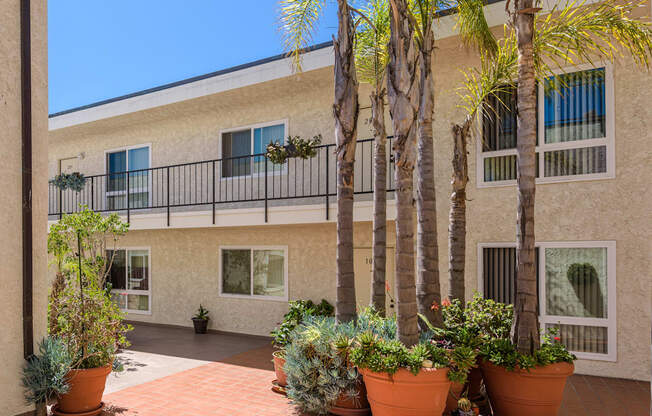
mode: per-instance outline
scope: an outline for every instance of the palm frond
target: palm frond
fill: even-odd
[[[638,65],[648,68],[652,54],[652,29],[650,23],[629,17],[636,7],[647,6],[645,2],[631,1],[606,0],[597,5],[586,5],[586,0],[569,2],[561,9],[555,8],[544,18],[536,20],[534,41],[536,70],[539,76],[552,73],[550,66],[562,67],[569,64],[573,65],[578,61],[593,63],[594,59],[613,61],[625,51],[629,53]]]
[[[513,33],[506,32],[505,37],[496,43],[496,48],[492,54],[487,51],[480,51],[481,63],[479,68],[472,68],[462,72],[465,79],[462,87],[457,92],[462,102],[461,106],[466,112],[468,117],[474,117],[479,114],[496,113],[497,109],[488,105],[488,98],[493,97],[497,103],[507,109],[509,105],[501,100],[500,93],[506,92],[515,86],[517,76],[518,52],[516,39]]]
[[[298,71],[301,71],[301,54],[304,49],[312,43],[313,35],[315,31],[324,6],[324,0],[280,0],[279,4],[280,8],[280,26],[282,34],[285,51],[292,57],[293,64]]]
[[[484,15],[484,0],[458,0],[457,9],[457,25],[462,41],[468,46],[472,46],[485,53],[492,55],[496,52],[498,47],[496,39],[494,35],[491,31]]]
[[[390,30],[389,11],[389,4],[388,0],[368,0],[359,11],[365,15],[368,20],[362,20],[358,26],[356,33],[355,50],[356,68],[360,81],[371,84],[375,86],[382,85],[388,60],[387,45],[389,41]]]

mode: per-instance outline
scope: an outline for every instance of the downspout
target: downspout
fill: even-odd
[[[22,208],[23,288],[23,333],[24,355],[25,359],[33,355],[33,250],[32,197],[32,114],[31,91],[31,31],[30,0],[20,0],[20,31],[21,53],[21,102],[22,132],[21,136],[22,148]]]

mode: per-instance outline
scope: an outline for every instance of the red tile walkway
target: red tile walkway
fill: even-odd
[[[109,405],[103,416],[283,416],[296,414],[285,397],[271,392],[270,383],[274,376],[271,360],[272,347],[263,347],[233,356],[225,360],[208,364],[106,395],[103,400]],[[650,416],[650,383],[628,380],[576,375],[570,378],[565,391],[563,404],[559,416]]]

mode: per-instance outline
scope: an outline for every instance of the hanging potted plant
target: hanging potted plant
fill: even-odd
[[[307,159],[316,156],[317,152],[315,147],[321,144],[322,138],[321,134],[319,134],[310,139],[302,139],[300,136],[288,137],[287,144],[284,145],[276,141],[269,143],[266,148],[266,156],[273,164],[284,164],[288,158],[296,158]]]
[[[283,392],[287,384],[287,378],[283,368],[285,364],[285,348],[290,344],[290,336],[293,330],[308,316],[332,316],[334,309],[332,305],[323,298],[320,303],[316,304],[310,300],[299,300],[289,302],[289,311],[284,315],[283,320],[276,329],[271,332],[273,339],[273,344],[276,349],[272,355],[276,377],[276,380],[272,383],[278,388],[278,392]]]
[[[196,314],[192,318],[195,334],[206,334],[208,322],[210,318],[209,317],[209,311],[200,304],[200,306]]]
[[[64,217],[51,227],[48,239],[48,251],[55,256],[58,269],[57,289],[50,295],[49,332],[63,341],[71,358],[71,366],[65,377],[70,389],[58,397],[58,401],[53,410],[54,415],[62,416],[83,414],[90,416],[100,414],[104,406],[101,401],[107,377],[113,369],[118,348],[130,345],[124,335],[132,328],[122,323],[124,315],[113,300],[105,286],[105,279],[110,268],[110,260],[96,253],[105,253],[105,241],[112,236],[115,242],[118,236],[126,232],[127,226],[114,214],[104,217],[85,208],[82,212]]]
[[[81,173],[77,172],[69,173],[62,173],[56,176],[53,180],[53,184],[59,189],[63,191],[70,189],[76,192],[80,192],[84,188],[86,180],[85,176]]]

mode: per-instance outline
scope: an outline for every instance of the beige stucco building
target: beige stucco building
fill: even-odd
[[[332,111],[332,47],[326,43],[304,53],[303,73],[295,74],[288,59],[277,57],[49,116],[49,175],[78,171],[88,176],[82,192],[60,192],[51,184],[49,199],[50,222],[82,203],[98,211],[116,211],[131,223],[131,232],[121,240],[113,278],[115,298],[127,312],[130,320],[157,324],[191,326],[190,317],[201,303],[211,311],[210,329],[266,336],[287,309],[287,300],[307,298],[335,300],[335,171]],[[565,68],[573,80],[561,96],[539,96],[539,172],[536,212],[542,325],[560,326],[562,339],[578,354],[578,373],[649,380],[650,356],[650,215],[649,181],[652,177],[652,162],[649,149],[652,107],[643,91],[652,89],[652,76],[625,57],[617,63]],[[509,300],[512,289],[516,210],[513,128],[508,120],[499,128],[486,120],[478,123],[478,134],[469,146],[466,282],[469,297],[476,291],[499,300]],[[436,98],[434,131],[442,292],[446,294],[448,218],[452,151],[451,124],[464,120],[456,90],[464,78],[459,70],[477,64],[478,56],[463,47],[453,30],[452,17],[444,17],[437,27],[439,38],[435,66]],[[361,141],[356,159],[355,250],[359,305],[367,304],[370,278],[372,149],[370,141]],[[281,167],[266,164],[261,156],[267,142],[293,136],[311,137],[321,133],[324,144],[311,160],[292,159]],[[370,139],[368,86],[361,85],[359,139]],[[389,269],[393,269],[394,203],[389,192]],[[504,2],[487,6],[492,25],[502,25]]]
[[[23,286],[24,270],[24,260],[32,265],[33,284],[31,290],[33,325],[28,321],[26,328],[32,328],[34,344],[44,336],[46,325],[47,295],[47,260],[46,247],[47,225],[47,184],[43,182],[47,176],[47,46],[46,1],[32,2],[31,13],[31,49],[31,61],[21,59],[21,0],[2,0],[0,4],[0,96],[0,144],[3,154],[0,169],[0,182],[3,190],[2,199],[3,210],[0,219],[0,313],[3,317],[3,322],[0,326],[0,354],[3,358],[3,368],[0,372],[0,414],[5,415],[23,414],[31,408],[25,404],[20,377],[25,351],[30,345],[25,346],[24,335],[23,300],[26,293]],[[31,95],[32,163],[32,242],[31,259],[23,254],[23,194],[22,136],[26,127],[22,122],[22,100],[26,99],[24,95]],[[31,70],[31,94],[24,94],[25,85],[21,78],[21,61]]]

